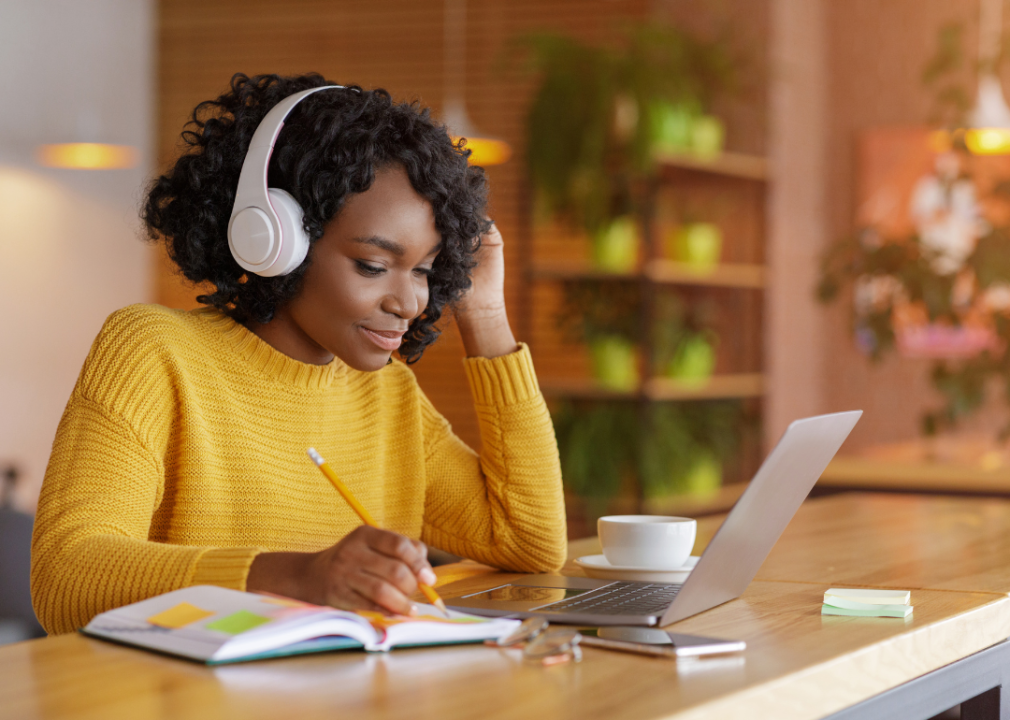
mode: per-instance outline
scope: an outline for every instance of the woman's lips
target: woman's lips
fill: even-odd
[[[388,351],[395,351],[400,347],[405,331],[395,331],[373,330],[362,326],[361,329],[368,339],[383,350]]]

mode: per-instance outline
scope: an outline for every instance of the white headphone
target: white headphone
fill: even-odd
[[[266,114],[254,133],[241,170],[232,212],[228,227],[228,240],[231,253],[239,265],[247,271],[266,277],[288,274],[303,262],[309,249],[309,239],[303,227],[303,210],[289,192],[276,188],[268,188],[267,181],[268,168],[274,145],[288,115],[301,100],[316,92],[329,89],[343,89],[344,86],[333,85],[313,88],[290,95],[275,106]]]

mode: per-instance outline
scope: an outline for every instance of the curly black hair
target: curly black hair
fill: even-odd
[[[312,257],[311,247],[351,195],[368,190],[378,170],[397,163],[405,169],[415,190],[431,202],[442,245],[429,280],[429,301],[421,315],[412,322],[398,353],[409,363],[416,362],[440,333],[437,324],[444,312],[469,288],[480,236],[491,227],[486,215],[488,188],[483,168],[467,165],[470,152],[461,141],[456,143],[419,103],[395,103],[383,89],[366,91],[356,86],[313,94],[298,104],[285,121],[268,168],[268,185],[288,191],[304,209],[304,226],[311,243],[306,261],[288,275],[267,278],[245,272],[234,259],[228,247],[227,230],[240,172],[253,133],[268,111],[285,97],[309,88],[336,84],[314,73],[295,77],[234,75],[229,92],[198,105],[181,136],[188,148],[170,171],[152,182],[141,214],[151,240],[165,242],[171,258],[189,282],[211,282],[216,291],[196,298],[199,302],[220,308],[240,323],[270,323],[279,307],[297,295]]]

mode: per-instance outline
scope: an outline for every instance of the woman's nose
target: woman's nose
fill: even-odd
[[[404,319],[411,320],[417,316],[420,310],[420,299],[418,295],[418,290],[411,278],[407,277],[399,279],[386,297],[383,309]]]

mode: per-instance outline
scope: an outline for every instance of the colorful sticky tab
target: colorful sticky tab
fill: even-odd
[[[184,602],[148,618],[147,622],[156,626],[169,629],[177,629],[206,618],[212,616],[213,612],[204,610],[189,603]]]
[[[246,610],[241,610],[207,624],[204,628],[232,635],[236,635],[255,628],[272,620],[266,617],[260,616]]]

